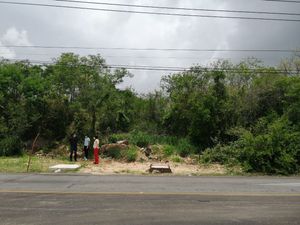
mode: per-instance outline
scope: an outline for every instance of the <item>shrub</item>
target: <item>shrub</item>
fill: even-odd
[[[300,166],[299,156],[300,154],[300,132],[296,131],[284,117],[275,121],[269,125],[266,133],[255,135],[249,132],[244,134],[237,142],[238,147],[241,148],[241,153],[238,160],[241,161],[244,169],[249,172],[261,172],[271,174],[291,174],[299,172]]]
[[[109,150],[104,153],[105,155],[114,159],[120,159],[121,157],[121,152],[123,151],[120,147],[116,145],[117,146],[114,146],[110,148],[109,149]]]
[[[149,145],[154,145],[161,144],[159,145],[164,145],[168,146],[164,148],[162,153],[166,156],[170,156],[171,155],[176,151],[180,156],[185,157],[188,155],[195,153],[195,147],[191,144],[189,140],[185,138],[181,139],[177,138],[179,137],[160,135],[153,135],[138,131],[134,131],[134,132],[124,134],[114,134],[110,135],[109,140],[110,143],[115,143],[119,140],[123,140],[126,139],[130,142],[129,143],[137,146],[141,148],[147,147]]]
[[[0,140],[0,156],[11,156],[22,155],[22,142],[18,137],[14,136],[7,136]]]
[[[110,137],[109,135],[108,142],[111,143],[116,143],[118,140],[115,135],[111,135]]]
[[[135,147],[131,146],[127,149],[123,150],[121,156],[122,154],[122,158],[123,158],[128,162],[132,162],[136,161],[136,160],[138,153],[138,149]]]
[[[185,139],[179,139],[177,146],[176,145],[177,152],[181,157],[185,157],[196,152],[195,150],[196,150],[194,146],[190,143],[188,139],[184,138]]]
[[[139,132],[134,132],[130,133],[130,135],[129,139],[130,143],[132,143],[138,146],[139,147],[146,147],[150,144],[153,143],[151,135],[145,134],[147,133]]]
[[[114,134],[110,135],[109,139],[110,143],[114,143],[119,140],[124,140],[124,139],[128,140],[131,144],[134,144],[140,147],[145,147],[150,144],[152,145],[155,144],[160,144],[177,145],[178,143],[178,138],[173,136],[160,135],[154,134],[149,134],[144,132],[136,131],[132,131],[134,132],[126,133]]]
[[[270,174],[282,174],[284,175],[298,173],[300,170],[300,132],[285,118],[280,118],[269,124],[264,132],[254,134],[249,131],[244,131],[238,140],[227,146],[218,145],[214,148],[205,150],[201,158],[202,162],[218,162],[224,164],[232,164],[240,163],[244,171],[249,172],[260,172]],[[257,133],[257,129],[255,129]]]
[[[172,157],[171,160],[172,162],[179,163],[183,162],[183,159],[177,155],[176,155]]]
[[[212,163],[231,164],[238,164],[238,159],[237,161],[238,153],[239,153],[237,149],[233,145],[223,146],[219,144],[218,144],[213,148],[209,148],[205,150],[201,156],[200,161],[204,163]]]
[[[162,149],[163,151],[163,155],[166,157],[170,157],[168,156],[174,155],[172,154],[176,151],[175,150],[174,146],[168,145],[164,145]]]
[[[162,150],[163,146],[159,145],[152,145],[151,147],[152,153],[156,155],[161,154],[162,154]]]

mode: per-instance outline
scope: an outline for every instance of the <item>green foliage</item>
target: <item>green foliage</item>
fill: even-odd
[[[125,148],[119,145],[113,145],[115,146],[111,146],[104,154],[106,157],[110,157],[114,159],[118,160],[122,159],[128,162],[135,162],[138,154],[138,148],[135,146],[133,146],[131,145]]]
[[[300,154],[300,132],[294,129],[294,128],[286,118],[281,118],[268,125],[267,132],[265,133],[255,135],[249,132],[244,134],[237,143],[238,146],[241,150],[240,160],[245,170],[249,172],[259,172],[275,174],[291,174],[299,172],[300,166],[299,156]]]
[[[176,163],[180,163],[183,162],[183,159],[177,155],[175,155],[171,157],[171,161]]]
[[[139,147],[147,147],[151,142],[151,136],[148,135],[144,133],[140,132],[134,132],[131,137],[132,143],[138,146]]]
[[[262,130],[261,133],[253,133],[249,131],[244,131],[240,138],[237,141],[232,143],[228,146],[224,146],[218,145],[211,149],[207,149],[203,154],[201,158],[203,162],[209,163],[210,162],[218,162],[224,164],[241,164],[245,172],[260,172],[270,174],[292,174],[300,172],[300,131],[295,128],[285,117],[278,119],[267,125],[266,130]],[[260,122],[256,125],[261,127]]]
[[[300,60],[298,55],[281,63],[282,72],[272,67],[267,67],[257,60],[251,59],[235,64],[222,60],[210,65],[211,70],[206,67],[196,66],[187,71],[168,75],[162,78],[162,89],[145,95],[140,95],[129,89],[121,90],[116,87],[127,76],[132,76],[126,69],[110,70],[101,55],[80,56],[73,53],[64,53],[48,66],[33,65],[26,61],[12,63],[5,60],[0,60],[0,155],[22,154],[23,143],[31,142],[38,133],[49,143],[60,142],[67,139],[72,132],[76,132],[81,141],[86,134],[92,137],[96,134],[101,135],[101,142],[114,142],[127,139],[131,145],[146,147],[150,145],[167,145],[164,150],[158,149],[162,155],[170,156],[177,154],[183,157],[204,151],[202,158],[205,162],[219,162],[227,164],[241,163],[245,171],[270,173],[289,174],[299,172],[300,90],[300,79],[298,71]],[[123,158],[121,149],[114,149],[109,154],[114,158]],[[127,157],[130,162],[134,157],[134,151],[130,150]]]
[[[174,146],[168,145],[164,145],[162,149],[163,153],[164,156],[167,157],[168,157],[174,154],[176,150]]]
[[[0,156],[12,156],[21,155],[23,151],[23,148],[21,140],[18,137],[14,136],[7,136],[1,139],[0,140]]]
[[[238,164],[238,157],[240,153],[238,148],[235,147],[231,145],[225,146],[223,146],[219,144],[218,143],[215,147],[211,148],[205,150],[201,156],[201,162],[206,163],[218,163],[230,165],[234,165]]]
[[[129,146],[129,148],[122,151],[122,158],[126,160],[128,162],[132,162],[136,161],[138,154],[138,150],[137,148],[133,146]]]
[[[114,159],[121,159],[122,155],[123,154],[121,154],[123,150],[122,149],[120,146],[115,146],[113,147],[112,147],[106,152],[105,153],[106,156],[109,157],[113,158]]]
[[[182,157],[185,157],[191,154],[194,154],[196,152],[196,148],[190,143],[188,139],[184,138],[183,139],[179,139],[179,140],[176,146],[177,153]]]
[[[110,143],[116,143],[117,141],[124,140],[128,140],[130,144],[132,144],[136,145],[140,147],[147,147],[147,145],[160,144],[176,145],[178,142],[178,138],[173,136],[160,135],[147,133],[138,131],[132,131],[134,132],[126,133],[121,133],[111,134],[108,139]]]
[[[111,143],[117,143],[118,139],[116,136],[117,135],[110,135],[108,139],[108,142]]]
[[[149,145],[156,145],[158,144],[163,145],[162,150],[162,154],[167,157],[171,155],[176,153],[183,157],[185,157],[188,155],[195,153],[197,148],[193,145],[191,143],[187,138],[179,138],[171,136],[157,135],[153,135],[142,132],[132,132],[130,133],[114,134],[110,135],[109,139],[110,143],[115,143],[120,140],[128,140],[130,144],[135,145],[142,148],[142,147],[146,147]]]

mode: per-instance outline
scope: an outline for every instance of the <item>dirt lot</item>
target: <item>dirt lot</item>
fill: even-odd
[[[166,162],[168,163],[162,162],[153,161],[145,162],[137,162],[129,163],[116,161],[108,159],[99,159],[101,160],[99,165],[94,165],[91,161],[85,162],[83,167],[79,170],[80,173],[101,174],[149,174],[148,170],[151,164],[161,164],[163,165],[168,164],[172,170],[172,174],[177,175],[222,175],[226,174],[226,170],[223,166],[219,165],[208,165],[210,166],[192,164],[182,163]]]

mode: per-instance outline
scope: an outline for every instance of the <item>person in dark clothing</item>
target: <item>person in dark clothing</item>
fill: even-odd
[[[77,147],[78,139],[76,134],[74,133],[70,139],[70,161],[72,161],[73,155],[74,152],[74,160],[77,161]]]

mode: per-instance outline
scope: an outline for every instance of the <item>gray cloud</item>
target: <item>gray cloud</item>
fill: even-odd
[[[7,44],[8,33],[18,39],[10,38],[13,44],[20,44],[20,41],[37,45],[90,46],[117,47],[130,47],[145,48],[149,47],[164,48],[209,48],[216,49],[220,48],[237,49],[295,49],[300,47],[300,34],[299,23],[287,22],[240,20],[161,16],[103,12],[80,10],[44,8],[40,7],[4,5],[0,4],[0,46]],[[280,59],[289,55],[285,54],[255,53],[234,53],[222,52],[208,53],[182,52],[114,51],[78,50],[74,52],[85,55],[99,53],[107,58],[108,64],[145,65],[151,65],[185,67],[197,64],[207,64],[218,58],[228,58],[236,62],[243,58],[253,56],[262,59],[266,64],[275,65],[279,63]],[[258,1],[234,0],[207,0],[199,1],[189,0],[181,1],[175,0],[147,1],[143,0],[135,1],[116,0],[112,2],[161,5],[170,5],[176,7],[184,7],[245,10],[259,10],[289,12],[300,12],[300,4],[287,4]],[[131,86],[139,92],[147,92],[157,88],[161,77],[167,72],[143,71],[131,71],[135,76],[125,81],[122,87]],[[57,56],[64,50],[19,49],[13,50],[6,48],[0,48],[0,54],[11,57],[47,60]],[[12,35],[13,28],[16,35]],[[217,15],[225,15],[218,13],[213,13]],[[49,0],[44,2],[50,4]]]

